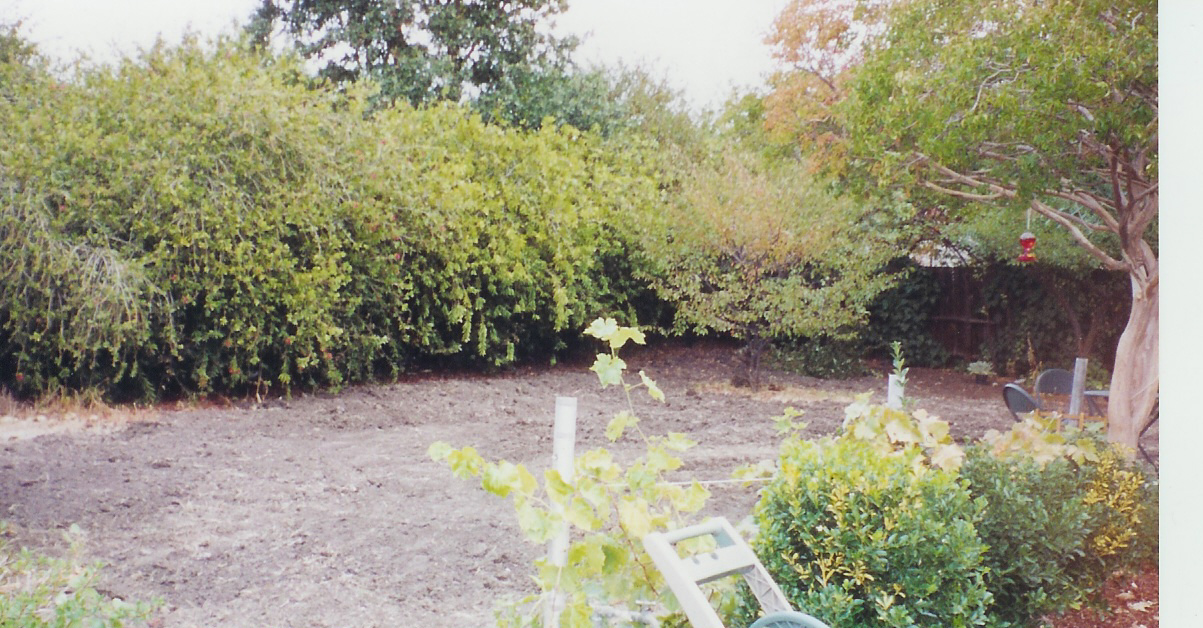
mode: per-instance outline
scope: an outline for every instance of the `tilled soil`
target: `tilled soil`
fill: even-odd
[[[497,599],[529,593],[530,564],[543,550],[522,540],[508,503],[452,476],[446,466],[429,460],[425,450],[434,441],[476,447],[483,455],[542,469],[550,464],[555,397],[578,398],[578,451],[601,446],[633,454],[636,446],[605,441],[605,423],[626,404],[620,390],[602,389],[584,362],[545,368],[525,368],[497,376],[416,376],[394,383],[351,388],[342,393],[162,410],[114,429],[79,429],[4,441],[0,469],[0,515],[17,543],[51,553],[63,551],[62,531],[76,523],[86,532],[88,557],[105,563],[100,589],[124,599],[160,598],[164,604],[154,624],[165,627],[269,626],[290,627],[453,627],[490,625]],[[855,393],[872,391],[876,401],[884,401],[885,375],[836,382],[770,372],[769,385],[756,394],[729,386],[731,347],[701,342],[625,352],[632,373],[643,369],[663,387],[669,400],[661,405],[636,394],[635,408],[647,433],[685,432],[701,444],[685,454],[687,474],[702,479],[725,479],[738,465],[773,458],[779,441],[770,420],[789,405],[805,411],[809,434],[834,433]],[[976,385],[967,374],[912,368],[908,393],[918,406],[950,422],[954,436],[968,439],[1012,424],[997,383]],[[755,489],[716,485],[709,512],[737,520],[747,515],[756,499]],[[1156,453],[1156,427],[1143,441]]]

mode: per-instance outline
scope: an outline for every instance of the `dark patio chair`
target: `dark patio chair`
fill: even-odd
[[[1040,373],[1036,380],[1034,390],[1035,394],[1049,394],[1068,395],[1072,393],[1073,377],[1072,372],[1064,369],[1055,368],[1046,370]]]
[[[1003,394],[1004,400],[1008,408],[1017,422],[1023,419],[1020,415],[1036,411],[1040,411],[1042,407],[1039,401],[1018,385],[1013,383],[1008,383],[1003,388]]]
[[[1064,369],[1055,368],[1043,371],[1037,377],[1033,391],[1043,407],[1047,407],[1051,400],[1049,396],[1054,395],[1065,396],[1058,400],[1056,409],[1064,413],[1068,411],[1069,403],[1068,396],[1072,394],[1073,378],[1072,372]]]

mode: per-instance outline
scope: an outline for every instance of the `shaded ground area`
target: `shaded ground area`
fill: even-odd
[[[489,626],[497,598],[526,592],[530,562],[542,549],[520,541],[510,505],[452,477],[446,467],[428,460],[427,445],[439,439],[537,469],[549,467],[555,396],[576,396],[579,404],[578,451],[608,444],[602,432],[609,418],[624,406],[620,391],[602,388],[583,362],[493,376],[415,377],[393,384],[358,387],[340,393],[161,411],[114,429],[82,429],[17,439],[17,425],[0,426],[0,447],[0,514],[18,543],[53,552],[62,549],[61,531],[76,522],[86,531],[89,556],[106,563],[101,589],[127,599],[162,598],[165,607],[155,624],[166,627],[257,626]],[[633,373],[644,368],[669,395],[665,405],[638,398],[636,409],[649,432],[684,431],[701,444],[686,454],[687,471],[700,479],[724,479],[736,465],[774,458],[778,441],[769,419],[790,405],[805,411],[811,434],[835,432],[852,397],[867,390],[884,401],[885,376],[831,382],[772,372],[769,388],[755,395],[728,386],[730,346],[697,343],[626,352]],[[967,438],[1011,424],[997,384],[975,384],[969,375],[912,368],[908,393],[921,407],[950,422],[955,436]],[[711,511],[741,520],[755,501],[754,488],[715,487]],[[1156,452],[1156,428],[1146,438],[1145,447]]]

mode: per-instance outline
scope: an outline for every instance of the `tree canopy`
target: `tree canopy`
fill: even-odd
[[[249,29],[263,38],[278,24],[294,39],[303,55],[322,61],[321,76],[340,83],[370,78],[378,82],[384,102],[406,101],[415,105],[441,100],[459,101],[466,95],[471,96],[538,81],[541,75],[558,71],[574,41],[555,38],[548,31],[548,19],[566,9],[565,0],[517,0],[502,2],[491,0],[262,0]]]
[[[1028,0],[901,2],[880,37],[870,40],[839,110],[852,167],[871,180],[910,192],[957,209],[990,208],[1019,226],[1029,211],[1066,231],[1101,267],[1129,274],[1133,289],[1133,312],[1117,352],[1111,391],[1110,417],[1112,438],[1132,445],[1156,399],[1158,268],[1156,248],[1158,124],[1157,59],[1157,5],[1155,0],[1081,0],[1051,3]]]

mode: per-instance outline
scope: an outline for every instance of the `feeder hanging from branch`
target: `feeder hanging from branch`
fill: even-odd
[[[1029,206],[1026,217],[1026,228],[1024,233],[1020,236],[1019,241],[1022,248],[1022,252],[1018,257],[1018,261],[1024,263],[1034,262],[1036,258],[1033,252],[1036,242],[1035,235],[1030,231],[1031,213],[1031,209]]]
[[[1022,248],[1022,252],[1018,257],[1018,261],[1028,263],[1035,261],[1036,258],[1033,252],[1036,242],[1035,236],[1029,231],[1025,231],[1020,237],[1019,241]]]

